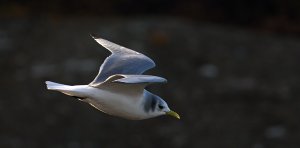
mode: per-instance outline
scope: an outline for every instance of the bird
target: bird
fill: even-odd
[[[149,75],[145,75],[142,73],[156,66],[153,60],[143,54],[104,39],[92,33],[91,37],[98,43],[111,52],[111,54],[103,62],[97,75],[92,82],[86,85],[67,85],[49,81],[45,81],[47,89],[60,92],[67,95],[89,104],[100,111],[107,114],[118,117],[131,120],[140,120],[152,118],[164,115],[168,115],[180,119],[180,116],[169,108],[167,103],[160,97],[145,89],[147,85],[155,83],[166,83],[167,79],[157,76]]]

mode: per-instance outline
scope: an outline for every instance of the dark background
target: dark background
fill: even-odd
[[[204,0],[200,1],[158,0],[145,1],[135,0],[112,0],[108,1],[88,0],[54,0],[50,1],[28,0],[0,1],[0,64],[1,68],[0,79],[0,148],[17,148],[21,147],[36,148],[88,148],[111,147],[174,147],[229,148],[298,148],[300,144],[300,83],[300,37],[300,1],[294,0],[226,0]],[[57,92],[47,90],[44,81],[49,80],[72,85],[79,84],[87,84],[94,79],[101,63],[110,53],[95,42],[88,34],[95,33],[107,39],[145,54],[156,61],[157,67],[146,73],[168,78],[168,83],[163,85],[152,85],[148,89],[165,99],[171,108],[179,113],[183,119],[179,120],[165,116],[141,121],[130,121],[106,115],[81,102]]]

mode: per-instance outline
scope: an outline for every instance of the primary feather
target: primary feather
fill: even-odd
[[[127,48],[111,42],[104,39],[98,37],[92,36],[98,43],[110,51],[111,51],[111,55],[105,59],[105,60],[101,66],[97,76],[96,77],[90,84],[93,85],[100,83],[104,81],[110,76],[117,74],[137,75],[141,74],[147,70],[156,66],[153,60],[146,56],[142,54]]]

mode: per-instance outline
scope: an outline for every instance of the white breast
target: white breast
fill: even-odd
[[[116,116],[121,117],[128,119],[136,120],[143,119],[147,118],[147,114],[144,112],[142,104],[142,99],[143,95],[132,96],[125,94],[121,94],[117,92],[113,92],[92,87],[88,87],[87,94],[88,98],[83,100],[83,101],[88,103],[97,109],[105,113]]]

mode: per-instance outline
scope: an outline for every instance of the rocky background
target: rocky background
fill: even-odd
[[[55,1],[43,2],[33,0],[27,1],[1,2],[0,9],[0,64],[1,68],[0,87],[0,148],[7,148],[66,148],[133,147],[152,147],[251,148],[298,148],[300,144],[300,92],[300,59],[299,16],[298,2],[291,1],[279,2],[264,1],[224,2],[215,0],[211,1],[189,1],[184,3],[180,1],[114,1],[107,2],[99,1]],[[165,99],[171,108],[181,115],[181,121],[165,116],[141,121],[130,121],[106,115],[84,103],[54,91],[47,91],[44,81],[48,80],[68,84],[86,84],[94,79],[102,62],[110,53],[94,41],[88,34],[94,33],[106,39],[148,55],[156,62],[157,67],[146,73],[168,78],[168,83],[161,85],[151,85],[148,89]]]

